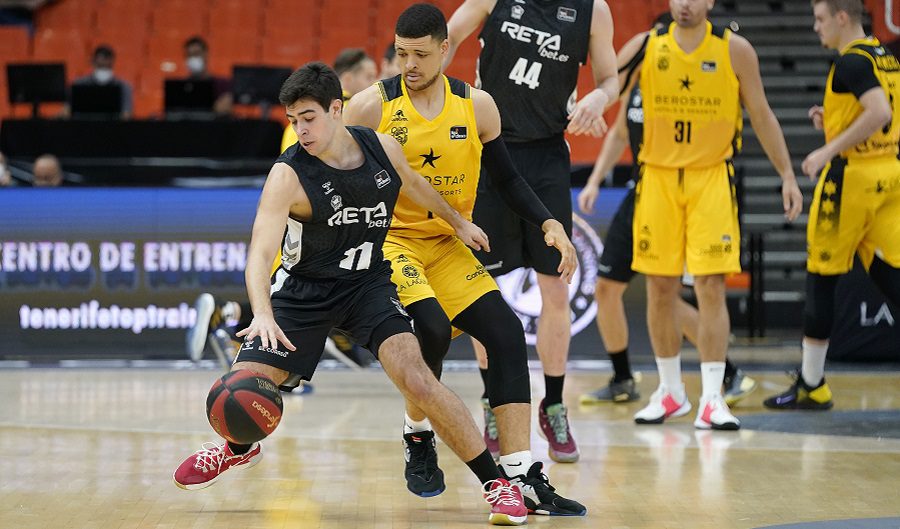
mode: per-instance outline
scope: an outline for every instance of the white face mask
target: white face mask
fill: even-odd
[[[98,84],[105,84],[109,82],[113,79],[113,73],[112,69],[108,68],[96,68],[93,73],[94,78]]]
[[[189,71],[194,74],[201,73],[205,70],[205,61],[203,57],[197,56],[192,56],[187,58],[186,65]]]

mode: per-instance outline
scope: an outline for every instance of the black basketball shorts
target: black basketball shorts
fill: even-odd
[[[296,386],[300,379],[311,380],[323,352],[327,336],[333,328],[344,332],[356,343],[367,348],[377,356],[377,347],[389,336],[403,332],[413,332],[411,320],[399,301],[395,286],[390,282],[390,267],[353,280],[320,280],[300,279],[290,276],[272,293],[271,299],[276,322],[297,350],[289,351],[282,345],[263,347],[259,338],[243,343],[234,362],[259,362],[291,373],[284,387]],[[386,332],[382,326],[389,328],[393,332]],[[372,335],[378,329],[377,337]]]
[[[490,185],[490,175],[483,171],[479,183],[473,215],[473,220],[489,237],[491,252],[473,251],[492,276],[498,276],[520,267],[530,267],[539,273],[557,276],[561,255],[556,248],[547,246],[541,229],[520,218],[511,210]],[[515,167],[556,220],[562,223],[567,234],[571,237],[572,229],[572,209],[570,163],[570,152],[563,136],[522,143],[506,143]]]
[[[612,220],[604,242],[604,248],[598,263],[598,277],[604,278],[624,283],[628,283],[636,274],[631,267],[633,255],[633,227],[635,192],[634,188],[630,188],[621,202]]]

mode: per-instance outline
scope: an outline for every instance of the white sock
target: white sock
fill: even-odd
[[[663,358],[657,357],[656,362],[660,378],[660,385],[664,386],[679,400],[683,401],[684,395],[684,387],[682,382],[681,373],[680,354],[670,358]]]
[[[500,456],[499,461],[507,477],[513,477],[526,474],[532,465],[532,455],[530,451],[522,451]]]
[[[415,421],[410,418],[407,413],[405,416],[403,432],[404,434],[428,431],[432,431],[432,427],[429,420],[426,418],[421,421]]]
[[[801,374],[804,381],[807,385],[814,388],[819,385],[824,375],[824,368],[828,346],[827,342],[822,345],[815,344],[803,339],[802,346],[802,357]]]
[[[725,362],[701,362],[702,396],[704,398],[716,396],[721,394],[724,377],[725,367]]]

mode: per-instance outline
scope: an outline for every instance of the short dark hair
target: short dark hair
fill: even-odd
[[[93,52],[92,57],[93,61],[99,58],[104,58],[112,60],[115,58],[115,53],[112,47],[105,44],[103,44],[96,47]]]
[[[422,3],[417,3],[406,9],[398,18],[395,29],[395,33],[398,37],[415,39],[430,36],[439,41],[447,39],[448,33],[446,20],[441,10],[432,4]]]
[[[360,48],[346,48],[339,53],[334,62],[334,69],[337,75],[339,76],[346,72],[354,69],[369,58],[365,51]]]
[[[310,99],[319,104],[327,111],[335,99],[342,100],[342,91],[340,81],[335,71],[327,65],[321,62],[309,62],[292,73],[283,84],[279,93],[279,102],[286,106],[290,105],[301,99]]]
[[[396,55],[395,43],[392,40],[387,46],[384,51],[383,58],[388,61],[392,61]]]
[[[204,38],[198,35],[194,35],[186,40],[184,43],[183,48],[187,48],[193,45],[199,45],[204,51],[208,51],[208,45]]]
[[[825,3],[829,8],[831,14],[833,15],[840,11],[843,11],[847,13],[850,19],[856,22],[861,22],[864,14],[864,8],[862,0],[811,0],[811,4],[814,6],[820,3]]]

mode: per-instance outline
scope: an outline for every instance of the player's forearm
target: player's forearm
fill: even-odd
[[[404,187],[403,191],[411,200],[424,209],[431,212],[448,223],[455,229],[459,227],[465,219],[422,177],[418,177],[418,180],[414,180],[415,183]]]
[[[538,227],[542,227],[547,220],[553,217],[528,184],[515,168],[502,139],[499,137],[484,144],[482,155],[482,164],[487,171],[493,187],[508,206],[521,218]]]
[[[783,180],[787,180],[795,178],[789,152],[780,125],[770,108],[760,116],[751,115],[751,123],[764,150],[771,163]]]
[[[892,115],[873,109],[864,109],[862,113],[853,122],[850,126],[829,142],[825,146],[831,158],[837,156],[842,152],[855,146],[863,142],[873,134],[890,122]]]
[[[595,90],[601,91],[605,93],[607,97],[607,102],[604,110],[608,109],[613,104],[619,99],[620,91],[619,81],[617,72],[613,74],[597,81]]]
[[[248,296],[254,315],[268,314],[272,315],[272,309],[270,295],[270,277],[268,273],[275,256],[273,254],[267,261],[264,256],[256,256],[252,251],[248,257],[247,266],[245,272],[245,280],[247,287]]]

